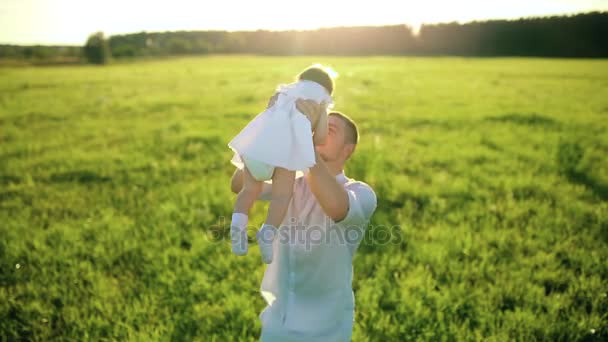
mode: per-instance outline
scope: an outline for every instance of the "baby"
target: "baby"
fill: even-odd
[[[327,135],[327,109],[334,105],[331,96],[334,89],[334,82],[329,71],[317,64],[306,69],[297,76],[296,82],[278,86],[277,92],[266,110],[258,114],[228,145],[235,152],[231,162],[239,168],[243,169],[244,180],[243,187],[237,196],[231,223],[232,252],[238,255],[245,255],[247,251],[247,226],[249,211],[262,190],[264,181],[272,180],[271,198],[265,222],[256,234],[263,261],[268,264],[272,262],[273,256],[272,243],[287,211],[291,199],[296,172],[303,173],[316,164],[314,145],[323,144]],[[321,105],[324,110],[310,118],[299,111],[296,106],[296,99],[313,100]]]

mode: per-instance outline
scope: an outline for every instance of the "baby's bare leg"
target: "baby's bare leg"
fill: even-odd
[[[234,212],[243,214],[248,215],[250,210],[263,188],[263,182],[256,180],[250,173],[245,166],[243,174],[244,179],[243,187],[239,193],[238,193],[234,208]]]
[[[273,242],[277,232],[277,228],[281,225],[292,197],[293,190],[293,186],[295,179],[295,172],[287,170],[282,168],[276,167],[273,174],[271,200],[268,211],[266,220],[256,235],[263,261],[268,264],[272,262],[273,258]]]
[[[271,199],[265,223],[277,228],[281,225],[292,197],[295,178],[295,171],[290,171],[283,168],[276,167],[272,178]]]
[[[263,182],[257,181],[245,167],[243,174],[243,187],[237,196],[232,216],[230,229],[232,246],[233,253],[237,255],[245,255],[248,249],[247,232],[248,214],[258,196],[262,190]]]

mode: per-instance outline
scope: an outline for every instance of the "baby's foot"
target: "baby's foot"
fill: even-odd
[[[276,234],[276,228],[271,225],[264,224],[256,234],[256,236],[260,249],[260,254],[261,252],[263,262],[267,264],[271,263],[273,259],[273,244],[274,238]]]
[[[231,232],[232,252],[237,255],[242,256],[247,254],[248,249],[247,230],[235,226],[231,226]]]
[[[232,252],[237,255],[241,256],[247,254],[248,249],[247,230],[247,226],[248,216],[244,214],[240,213],[233,213],[232,218],[231,224],[230,231],[232,246]]]

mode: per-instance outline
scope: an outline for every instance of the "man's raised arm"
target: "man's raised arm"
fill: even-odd
[[[326,215],[330,217],[335,222],[339,222],[345,218],[349,209],[349,197],[345,189],[329,171],[318,153],[316,153],[316,164],[309,169],[309,173],[306,175],[308,184],[310,188]]]
[[[336,222],[343,220],[349,212],[349,198],[348,194],[342,185],[336,180],[335,175],[331,174],[318,152],[315,151],[316,164],[310,168],[306,178],[310,188],[326,215]],[[324,111],[326,111],[325,107],[318,104],[310,100],[303,100],[299,99],[296,104],[299,110],[310,118],[317,117]]]

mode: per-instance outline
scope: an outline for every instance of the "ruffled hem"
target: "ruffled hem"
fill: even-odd
[[[245,167],[244,163],[237,152],[233,149],[234,153],[232,158],[231,160],[231,164],[235,166],[237,169],[241,170]],[[295,171],[295,178],[299,178],[304,176],[308,174],[310,171],[309,167],[301,170],[292,170],[290,171]],[[271,183],[273,183],[271,179],[265,182]]]

